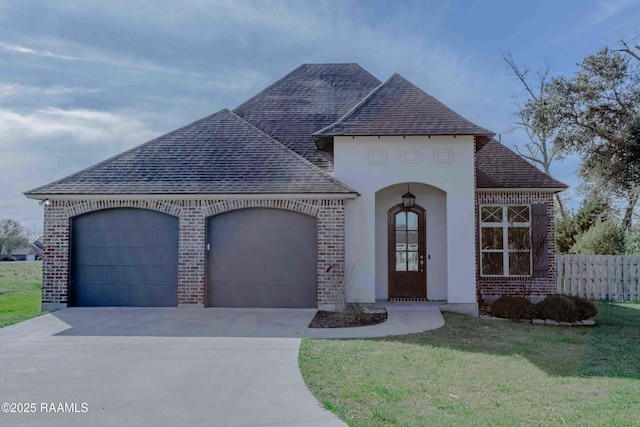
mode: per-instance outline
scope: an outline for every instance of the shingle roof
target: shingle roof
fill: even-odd
[[[394,74],[336,122],[316,132],[314,136],[332,136],[345,135],[349,136],[368,135],[472,135],[492,137],[494,133],[469,121],[411,83],[398,74]]]
[[[307,193],[311,194],[334,193],[350,194],[356,192],[281,144],[235,114],[225,109],[74,174],[50,184],[28,191],[26,195],[81,194],[220,194]]]
[[[329,170],[333,168],[332,160],[326,152],[318,150],[312,138],[312,134],[339,119],[363,98],[379,85],[381,82],[357,64],[304,64],[282,78],[233,110],[237,114],[315,164]]]
[[[497,141],[492,139],[476,153],[476,188],[542,188],[561,189],[568,188],[567,185],[549,176]]]

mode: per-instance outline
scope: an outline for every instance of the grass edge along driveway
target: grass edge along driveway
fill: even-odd
[[[41,294],[42,272],[42,261],[20,261],[8,262],[0,262],[0,328],[26,320],[41,315]]]
[[[300,369],[308,387],[322,404],[352,426],[422,425],[437,426],[465,425],[482,426],[635,426],[640,424],[640,304],[599,303],[598,325],[593,328],[566,328],[491,321],[445,312],[445,327],[424,333],[380,339],[341,340],[303,340],[299,358]]]

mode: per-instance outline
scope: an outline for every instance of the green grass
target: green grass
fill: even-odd
[[[314,395],[324,406],[352,426],[457,426],[640,426],[640,304],[599,303],[596,328],[565,328],[492,321],[446,313],[444,328],[424,333],[383,339],[355,340],[303,340],[299,360],[303,377]]]
[[[41,260],[31,262],[0,262],[0,327],[2,327],[23,321],[41,314],[41,298],[42,264]]]

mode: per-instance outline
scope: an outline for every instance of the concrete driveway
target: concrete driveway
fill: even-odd
[[[321,407],[305,386],[298,369],[297,361],[300,340],[316,310],[160,309],[89,309],[77,308],[61,310],[0,330],[0,426],[174,426],[178,425],[239,426],[345,426],[343,422]],[[3,413],[7,409],[22,413]]]

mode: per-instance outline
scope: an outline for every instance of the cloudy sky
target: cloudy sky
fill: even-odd
[[[400,0],[225,1],[193,0],[80,1],[0,0],[0,218],[13,218],[33,229],[42,229],[42,207],[21,193],[65,176],[178,127],[225,107],[232,108],[304,62],[356,62],[383,81],[396,71],[473,122],[499,133],[505,146],[524,145],[526,137],[514,128],[512,96],[523,91],[507,71],[500,52],[512,51],[515,61],[534,70],[543,69],[545,57],[553,61],[552,74],[571,75],[578,61],[607,44],[614,46],[621,37],[632,38],[640,33],[640,2],[634,0],[475,1],[471,0],[406,1]],[[572,172],[577,164],[570,160],[554,168],[556,176],[572,186],[578,183]]]

